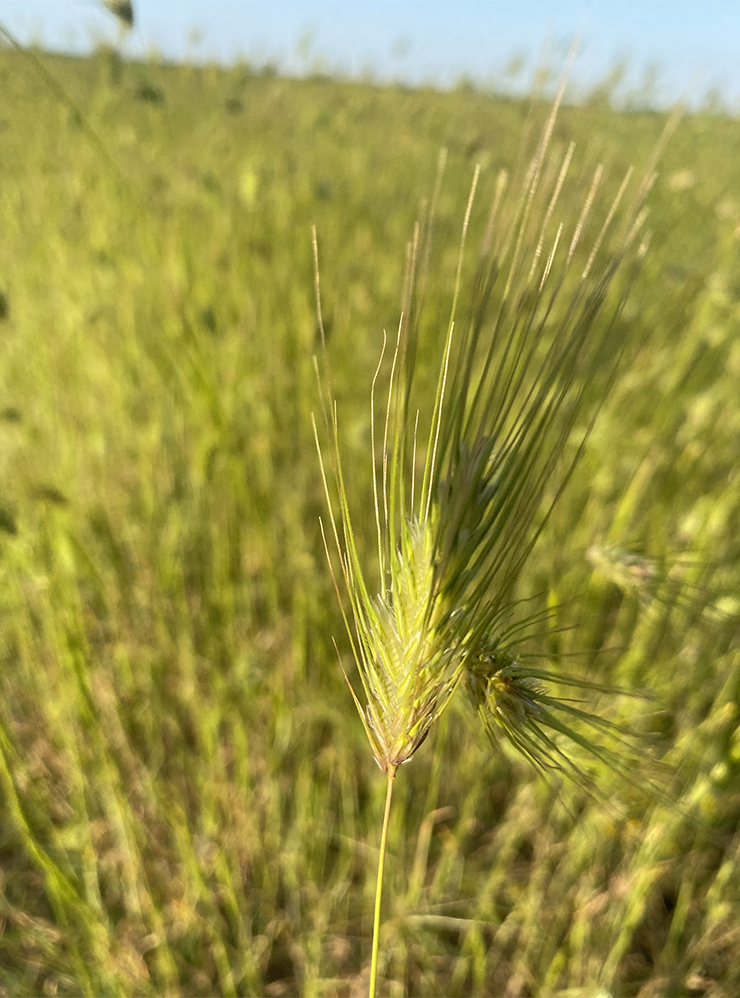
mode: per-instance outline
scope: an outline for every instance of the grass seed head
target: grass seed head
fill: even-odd
[[[533,156],[523,173],[519,196],[503,196],[513,186],[497,180],[476,274],[467,290],[467,317],[459,323],[455,315],[461,294],[464,250],[479,174],[477,169],[464,218],[452,308],[442,355],[421,483],[416,482],[418,414],[427,408],[414,378],[423,319],[413,288],[427,288],[428,244],[444,158],[428,216],[418,224],[408,253],[402,317],[391,367],[382,437],[376,433],[375,393],[380,363],[371,390],[371,441],[379,578],[378,590],[367,582],[350,515],[339,444],[337,409],[328,389],[322,395],[325,426],[332,439],[330,476],[322,460],[322,472],[331,521],[338,571],[333,571],[338,595],[349,597],[345,619],[366,701],[353,694],[378,764],[387,772],[413,756],[464,676],[487,730],[501,729],[515,746],[538,765],[578,773],[577,765],[567,765],[558,740],[562,735],[606,761],[606,751],[577,730],[590,720],[586,712],[546,691],[551,674],[526,669],[502,639],[502,628],[517,601],[516,587],[526,559],[577,462],[596,413],[610,387],[624,347],[620,317],[629,279],[613,292],[614,279],[642,256],[637,238],[644,218],[643,202],[651,184],[639,182],[620,229],[618,210],[633,177],[630,170],[598,224],[592,216],[604,172],[599,165],[581,207],[573,205],[567,182],[574,147],[551,169],[544,169],[561,91]],[[612,729],[598,718],[590,723],[601,731]],[[376,438],[384,442],[378,456]]]
[[[516,658],[515,649],[492,643],[468,666],[465,677],[468,694],[493,745],[498,749],[501,737],[545,774],[556,772],[571,778],[593,793],[599,790],[590,771],[595,760],[628,782],[634,783],[637,754],[645,748],[629,729],[604,717],[600,713],[585,709],[589,697],[596,693],[612,697],[624,696],[624,691],[538,667],[529,660]]]
[[[134,14],[133,3],[129,0],[102,0],[103,4],[119,21],[124,28],[131,29],[134,25]]]
[[[423,525],[410,518],[401,524],[401,541],[394,567],[392,588],[370,600],[357,600],[354,610],[357,639],[357,662],[367,701],[365,712],[358,706],[378,765],[385,773],[411,758],[441,713],[456,685],[458,664],[455,650],[446,643],[436,626],[433,591],[433,531],[431,521]]]

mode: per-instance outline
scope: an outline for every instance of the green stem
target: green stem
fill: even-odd
[[[377,967],[379,943],[381,902],[386,847],[392,796],[394,779],[396,774],[397,766],[389,766],[387,773],[387,793],[381,838],[376,890],[373,935],[370,984],[369,989],[369,998],[375,998],[376,990]]]

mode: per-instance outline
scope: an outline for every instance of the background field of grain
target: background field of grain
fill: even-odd
[[[85,60],[37,55],[67,92],[63,100],[27,55],[0,52],[0,995],[358,995],[367,987],[372,897],[384,782],[372,760],[337,662],[331,637],[352,664],[317,530],[323,502],[309,416],[318,403],[311,358],[317,347],[310,227],[318,228],[326,329],[357,526],[372,546],[368,399],[384,329],[397,326],[406,242],[434,181],[439,148],[449,151],[433,254],[422,373],[444,334],[462,217],[474,164],[483,166],[471,240],[482,230],[498,167],[515,164],[525,127],[540,128],[548,107],[461,90],[448,94],[218,69],[124,64],[110,51]],[[740,461],[740,122],[704,113],[683,119],[663,156],[650,204],[651,247],[624,314],[630,357],[519,586],[561,607],[539,650],[571,671],[655,694],[616,709],[652,739],[668,768],[668,807],[602,775],[608,807],[492,748],[474,728],[462,696],[399,779],[387,873],[383,985],[389,995],[727,995],[740,989]],[[644,165],[666,119],[658,113],[617,113],[596,97],[584,107],[563,109],[553,138],[558,148],[575,139],[583,173],[602,160],[613,185],[629,164]],[[650,576],[599,573],[586,556],[592,546],[617,545],[650,560]]]

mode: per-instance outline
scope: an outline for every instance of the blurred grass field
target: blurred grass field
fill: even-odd
[[[483,168],[470,241],[482,232],[498,168],[516,163],[524,130],[542,127],[548,104],[493,98],[465,88],[450,94],[231,70],[122,63],[113,51],[77,60],[38,54],[72,101],[60,100],[28,55],[0,49],[0,657],[0,995],[358,995],[367,990],[372,898],[385,784],[369,753],[331,642],[351,664],[317,525],[324,504],[310,420],[318,400],[311,355],[318,349],[310,226],[318,230],[325,326],[358,530],[373,544],[368,399],[384,330],[398,325],[406,242],[434,180],[440,147],[450,151],[437,221],[426,314],[430,355],[444,338],[462,216],[475,163]],[[621,320],[634,345],[581,460],[520,581],[519,592],[559,609],[537,639],[540,652],[589,678],[654,692],[654,701],[619,704],[620,715],[651,736],[671,773],[668,802],[653,802],[604,773],[606,806],[566,783],[546,782],[513,755],[495,755],[458,700],[399,781],[388,858],[382,977],[387,995],[733,996],[740,990],[740,176],[740,121],[700,112],[683,119],[663,155],[650,203],[651,246]],[[553,138],[559,149],[576,140],[581,185],[599,161],[617,185],[628,164],[644,165],[666,121],[659,112],[618,113],[598,97],[562,111]]]

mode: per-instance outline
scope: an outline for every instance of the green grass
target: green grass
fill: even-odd
[[[79,61],[40,56],[101,139],[115,169],[26,57],[0,51],[0,286],[7,304],[0,334],[0,994],[357,995],[367,990],[379,826],[385,791],[336,661],[335,636],[347,668],[352,664],[317,528],[324,501],[309,419],[318,402],[311,355],[317,350],[310,226],[318,227],[325,322],[354,522],[368,565],[376,553],[368,401],[383,331],[397,328],[407,238],[434,181],[439,147],[450,150],[435,232],[426,308],[429,351],[419,356],[419,378],[433,380],[454,284],[459,231],[474,165],[483,166],[469,245],[480,239],[498,168],[515,162],[529,106],[470,92],[448,94],[253,75],[249,71],[122,65],[110,53]],[[740,335],[738,121],[698,114],[683,121],[664,154],[649,202],[652,245],[621,319],[636,347],[591,435],[582,460],[516,586],[538,609],[558,608],[531,643],[557,669],[656,694],[651,704],[596,705],[651,736],[673,775],[662,780],[676,806],[650,805],[626,783],[603,775],[609,808],[566,783],[544,781],[514,755],[493,752],[484,734],[471,735],[464,702],[451,707],[397,782],[387,862],[381,993],[392,995],[734,995],[740,986],[740,741],[738,737],[740,544]],[[561,153],[574,138],[581,187],[602,159],[614,188],[629,164],[644,164],[665,123],[662,114],[617,114],[596,102],[562,111],[552,140]],[[626,549],[656,566],[636,587],[589,556],[592,547]],[[535,133],[549,109],[532,110]]]

